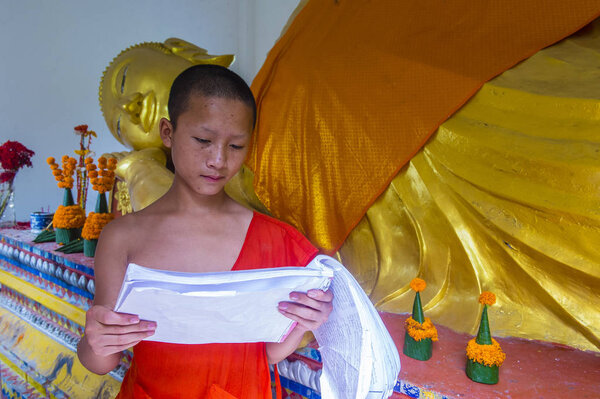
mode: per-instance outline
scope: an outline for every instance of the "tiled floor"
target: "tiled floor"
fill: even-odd
[[[561,345],[515,338],[496,338],[507,355],[507,359],[500,369],[500,382],[496,385],[486,385],[473,382],[465,375],[465,347],[471,336],[455,332],[442,326],[438,326],[439,341],[434,343],[432,359],[424,362],[409,358],[402,354],[404,335],[404,321],[409,315],[381,314],[399,349],[402,366],[400,379],[451,398],[473,398],[477,399],[498,398],[528,398],[543,399],[548,398],[575,399],[600,398],[600,353],[581,351]],[[396,398],[405,398],[409,396],[396,394]]]

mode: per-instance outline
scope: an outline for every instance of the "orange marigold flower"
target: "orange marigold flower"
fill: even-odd
[[[411,337],[416,341],[420,341],[423,339],[429,338],[433,341],[438,341],[437,330],[429,318],[425,317],[424,323],[419,323],[411,317],[408,317],[405,322],[405,326],[406,330]]]
[[[423,291],[426,287],[426,283],[423,279],[419,278],[415,278],[410,282],[410,286],[414,291],[419,292]]]
[[[90,157],[86,157],[88,158],[85,158],[84,163],[87,164],[91,164],[93,161],[94,160]]]
[[[70,229],[71,228],[78,228],[83,226],[85,222],[85,215],[83,209],[78,205],[64,206],[60,205],[56,211],[53,218],[53,226],[56,228]]]
[[[109,223],[115,217],[110,213],[100,213],[90,212],[83,228],[82,233],[82,237],[87,240],[98,239],[101,231],[105,225]]]
[[[67,155],[63,155],[61,159],[63,160],[61,161],[66,163],[68,161],[69,157]]]
[[[54,163],[55,164],[51,164],[50,167],[53,171],[54,170],[58,169],[59,166],[58,165]]]
[[[488,305],[490,306],[496,303],[496,296],[492,292],[486,291],[485,291],[480,294],[479,299],[479,303],[483,304],[484,305]]]
[[[90,178],[94,179],[98,177],[98,173],[97,171],[92,169],[93,170],[90,170],[88,175],[89,175]]]
[[[51,165],[55,163],[55,158],[53,157],[48,157],[46,161],[49,165]]]
[[[496,340],[492,338],[492,345],[481,345],[476,343],[476,338],[472,338],[468,343],[466,350],[467,357],[473,361],[488,366],[501,366],[506,358],[506,354],[502,350],[500,346]]]
[[[51,171],[54,176],[60,176],[62,175],[62,171],[59,169],[55,169]]]
[[[69,158],[69,161],[68,161],[71,165],[75,166],[77,164],[77,160],[74,158]]]

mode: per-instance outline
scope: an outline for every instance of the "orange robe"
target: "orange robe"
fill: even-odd
[[[124,378],[118,398],[180,398],[271,399],[271,383],[264,343],[218,344],[184,345],[147,341],[142,341],[134,347],[134,357],[130,368]],[[242,248],[232,270],[243,270],[272,267],[293,266],[304,266],[317,254],[317,250],[308,240],[292,227],[275,219],[255,212]]]

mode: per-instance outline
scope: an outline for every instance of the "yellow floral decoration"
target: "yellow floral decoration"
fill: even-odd
[[[408,333],[415,341],[420,341],[429,338],[433,341],[438,341],[438,337],[437,330],[429,318],[425,317],[424,323],[419,323],[410,316],[405,322],[405,326]]]
[[[85,214],[82,208],[78,205],[74,205],[66,206],[60,205],[56,211],[53,218],[53,224],[54,228],[67,229],[78,228],[83,226],[85,222]]]
[[[501,366],[507,356],[502,350],[498,342],[492,338],[492,345],[481,345],[476,343],[476,338],[472,338],[468,343],[466,350],[467,357],[473,361],[488,366]]]
[[[115,218],[111,213],[100,213],[90,212],[83,228],[82,233],[82,237],[87,240],[94,240],[99,238],[101,232],[105,225]]]

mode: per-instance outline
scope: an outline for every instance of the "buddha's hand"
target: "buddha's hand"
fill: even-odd
[[[330,291],[324,291],[316,289],[312,289],[306,293],[294,292],[290,293],[291,302],[279,302],[279,312],[298,323],[296,329],[300,329],[304,331],[313,331],[319,328],[322,324],[326,322],[333,308],[332,302],[333,300],[333,293]]]
[[[142,340],[154,334],[156,327],[156,322],[140,320],[138,316],[130,314],[115,312],[104,306],[100,305],[93,305],[86,313],[86,321],[84,338],[94,353],[99,356],[106,356],[123,351],[135,345]]]

